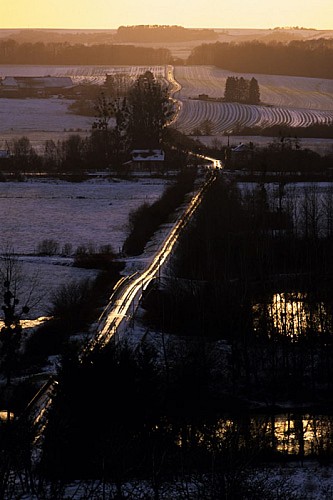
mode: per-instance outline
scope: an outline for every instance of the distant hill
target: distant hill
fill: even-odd
[[[89,30],[79,29],[75,30],[57,29],[0,29],[0,39],[9,39],[14,40],[19,43],[34,43],[38,42],[51,43],[66,43],[74,44],[83,43],[89,45],[111,43],[129,43],[136,42],[141,43],[178,42],[210,40],[218,40],[218,33],[212,29],[197,29],[185,28],[181,26],[155,25],[138,25],[136,26],[121,26],[116,30]]]
[[[18,43],[35,43],[39,42],[48,43],[68,43],[72,45],[77,44],[93,45],[100,44],[113,43],[116,34],[116,30],[95,30],[79,29],[75,30],[57,29],[0,29],[0,40],[9,39],[16,41]]]
[[[185,28],[181,26],[145,25],[137,26],[121,26],[117,29],[4,29],[0,29],[0,42],[10,39],[19,44],[40,43],[49,44],[54,43],[76,45],[82,44],[87,47],[98,45],[132,45],[160,49],[168,49],[175,60],[186,61],[194,47],[204,43],[224,42],[231,43],[242,43],[256,40],[266,43],[275,42],[288,43],[294,40],[305,40],[323,38],[328,39],[333,37],[333,30],[320,30],[299,28],[247,29],[222,28],[206,29],[199,29]]]
[[[176,42],[198,40],[218,40],[218,34],[212,29],[195,29],[185,28],[181,26],[157,25],[137,25],[135,26],[120,26],[117,31],[116,38],[116,42],[146,42],[150,43],[157,42]]]

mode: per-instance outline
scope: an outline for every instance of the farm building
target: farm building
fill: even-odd
[[[0,83],[0,88],[2,93],[10,94],[13,93],[21,93],[31,95],[44,95],[62,93],[65,89],[73,88],[73,80],[69,77],[55,77],[47,76],[43,77],[17,76],[6,76]]]
[[[131,159],[123,165],[129,167],[134,167],[139,169],[148,170],[160,169],[164,164],[165,158],[165,154],[163,150],[159,149],[136,149],[131,151]]]
[[[235,147],[231,148],[228,155],[228,164],[230,168],[241,168],[247,165],[248,162],[252,159],[253,155],[253,146],[251,142],[249,145],[241,143]]]
[[[2,159],[6,159],[10,158],[10,152],[8,150],[0,149],[0,160]]]

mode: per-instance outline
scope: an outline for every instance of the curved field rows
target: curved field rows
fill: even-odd
[[[263,128],[274,125],[307,126],[314,124],[326,124],[333,123],[333,111],[326,111],[278,107],[270,107],[217,102],[202,101],[189,99],[183,101],[174,126],[186,134],[192,133],[195,128],[200,128],[205,120],[209,120],[211,124],[213,134],[218,134],[234,130],[239,126],[251,127],[255,126]]]
[[[333,110],[333,80],[314,78],[298,77],[278,75],[270,75],[238,73],[217,68],[213,66],[176,66],[174,70],[175,78],[180,84],[182,88],[181,92],[176,96],[181,100],[189,98],[195,98],[204,93],[213,98],[222,98],[224,95],[225,84],[227,76],[242,76],[248,79],[255,77],[259,83],[261,99],[262,103],[283,107],[324,110]]]
[[[168,83],[170,93],[175,103],[175,115],[171,123],[185,133],[191,133],[196,128],[200,128],[204,120],[210,120],[213,135],[233,130],[238,126],[257,126],[262,128],[273,125],[306,126],[317,123],[329,124],[333,122],[333,80],[284,76],[239,74],[209,66],[92,66],[88,66],[0,65],[0,77],[9,76],[70,76],[75,83],[84,82],[103,83],[107,74],[127,73],[133,80],[149,69],[156,78]],[[213,98],[221,98],[224,94],[226,78],[232,75],[257,78],[260,87],[261,101],[270,106],[255,106],[230,103],[195,100],[192,98],[204,93]],[[54,124],[54,113],[48,113],[48,122],[42,123],[30,114],[29,119],[24,127],[27,130],[39,130],[63,130],[64,125],[68,128],[87,128],[82,126],[82,116],[79,126],[76,115],[66,114],[66,124]],[[8,124],[8,112],[3,119],[2,129],[16,131],[19,125]],[[18,128],[22,129],[22,119]],[[24,112],[21,105],[20,113]],[[15,104],[14,99],[11,108]],[[19,112],[15,110],[15,116]]]

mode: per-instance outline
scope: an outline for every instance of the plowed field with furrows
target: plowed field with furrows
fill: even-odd
[[[256,126],[264,128],[274,125],[305,126],[333,123],[333,80],[276,75],[240,74],[210,66],[63,66],[3,65],[0,68],[0,77],[9,76],[70,76],[74,83],[104,83],[106,74],[127,73],[133,81],[141,74],[149,69],[160,82],[168,81],[170,93],[180,103],[175,105],[176,114],[171,123],[181,131],[189,135],[205,121],[209,119],[212,135],[232,131],[243,126],[251,127]],[[2,99],[0,105],[1,131],[9,136],[24,132],[52,132],[73,129],[89,130],[89,118],[70,114],[67,109],[70,101],[59,99],[21,101],[17,99]],[[199,94],[207,94],[209,98],[223,99],[226,80],[228,76],[242,76],[247,79],[255,77],[259,84],[261,101],[261,105],[243,105],[236,103],[225,103],[221,101],[198,101]],[[33,113],[25,109],[33,105]],[[63,116],[63,121],[59,121],[59,115]],[[6,109],[10,105],[11,111]]]
[[[225,84],[228,76],[242,76],[247,79],[256,78],[260,88],[261,101],[263,104],[304,109],[333,110],[333,80],[314,78],[296,77],[292,76],[237,73],[217,68],[213,66],[175,66],[174,73],[175,79],[181,84],[182,89],[178,97],[182,99],[193,98],[197,98],[199,94],[206,94],[212,98],[222,98],[224,95]]]
[[[226,103],[188,100],[183,102],[174,126],[186,134],[190,134],[195,128],[199,128],[205,120],[209,120],[213,134],[217,134],[233,130],[238,127],[259,127],[264,128],[274,125],[303,126],[305,127],[316,123],[325,124],[333,123],[333,111],[325,111],[302,109],[296,109],[277,107],[270,107],[250,105],[244,105],[236,103]]]
[[[64,76],[71,77],[75,84],[83,83],[98,84],[104,83],[106,74],[128,74],[133,81],[140,75],[147,71],[151,71],[154,75],[156,79],[165,79],[165,66],[130,66],[82,65],[55,66],[37,65],[0,65],[0,77],[11,76],[28,76],[32,77],[49,75],[52,76]]]
[[[251,127],[255,126],[263,128],[275,125],[302,126],[306,127],[315,124],[328,124],[333,123],[333,80],[275,75],[261,75],[239,74],[216,68],[212,66],[175,66],[173,75],[182,88],[174,96],[182,102],[177,118],[174,124],[177,128],[187,134],[200,127],[204,121],[209,120],[213,135],[233,130],[241,126]],[[236,103],[226,103],[215,101],[198,100],[199,94],[206,94],[209,98],[218,99],[223,98],[226,80],[228,76],[242,76],[247,79],[256,78],[259,84],[261,101],[262,105],[244,105]]]

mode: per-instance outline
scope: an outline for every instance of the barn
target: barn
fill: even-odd
[[[137,168],[143,170],[149,170],[149,171],[162,169],[160,168],[163,167],[165,160],[165,154],[163,150],[159,149],[135,149],[131,151],[131,159],[123,165],[128,167]]]

